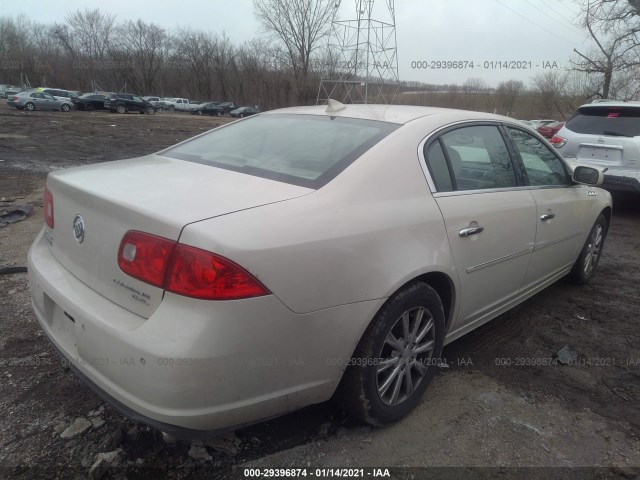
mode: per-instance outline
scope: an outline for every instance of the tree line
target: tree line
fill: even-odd
[[[42,23],[33,21],[23,15],[16,17],[0,17],[0,83],[19,84],[27,79],[34,86],[52,86],[85,92],[97,90],[134,92],[141,95],[171,96],[226,101],[259,106],[264,109],[315,103],[321,78],[336,77],[337,70],[328,59],[337,57],[324,49],[339,3],[334,0],[253,0],[255,15],[264,32],[264,37],[236,45],[224,34],[182,27],[172,31],[142,20],[121,20],[98,9],[70,12],[62,23]],[[549,71],[532,78],[529,86],[518,80],[505,81],[494,87],[476,78],[470,78],[461,85],[432,86],[419,82],[401,82],[396,102],[424,104],[491,111],[509,115],[566,117],[575,106],[595,98],[637,99],[640,93],[640,0],[576,0],[581,6],[580,22],[591,49],[575,49],[571,69]]]

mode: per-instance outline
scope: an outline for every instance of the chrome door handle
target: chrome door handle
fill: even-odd
[[[545,221],[550,220],[554,218],[555,218],[555,214],[551,213],[544,213],[540,218],[541,221]]]
[[[478,227],[471,227],[465,228],[459,231],[459,236],[464,238],[473,235],[478,234],[484,231],[484,227],[480,226],[476,226]]]

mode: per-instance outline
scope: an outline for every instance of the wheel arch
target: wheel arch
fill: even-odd
[[[607,231],[611,223],[612,214],[612,210],[611,206],[606,206],[601,212],[602,215],[604,215],[607,221]]]
[[[436,291],[442,303],[445,317],[445,336],[448,331],[453,317],[455,298],[455,286],[453,280],[445,273],[438,271],[432,271],[420,275],[410,280],[397,289],[389,298],[390,298],[413,283],[424,282]]]

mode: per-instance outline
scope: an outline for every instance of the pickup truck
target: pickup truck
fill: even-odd
[[[182,98],[166,98],[164,100],[165,104],[164,109],[172,111],[181,111],[185,112],[189,111],[189,106],[190,104],[188,99]]]

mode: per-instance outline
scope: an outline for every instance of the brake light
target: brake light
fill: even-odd
[[[561,148],[567,141],[568,140],[558,135],[554,135],[549,142],[557,148]]]
[[[167,275],[166,287],[168,291],[189,297],[212,300],[228,300],[255,297],[269,294],[268,290],[256,279],[240,266],[229,260],[209,252],[190,246],[179,244],[175,250],[169,271]]]
[[[240,266],[225,258],[207,251],[194,247],[177,243],[171,240],[137,231],[128,231],[121,242],[118,254],[118,264],[123,272],[142,281],[164,289],[170,292],[189,297],[208,300],[232,300],[262,296],[270,293],[258,280]]]
[[[126,233],[120,245],[118,255],[118,264],[122,271],[129,275],[142,281],[158,287],[164,287],[164,281],[171,256],[175,247],[176,242],[158,236],[136,231],[130,231]]]
[[[53,196],[49,189],[45,185],[44,198],[44,216],[46,225],[53,229],[54,227],[54,213]]]

